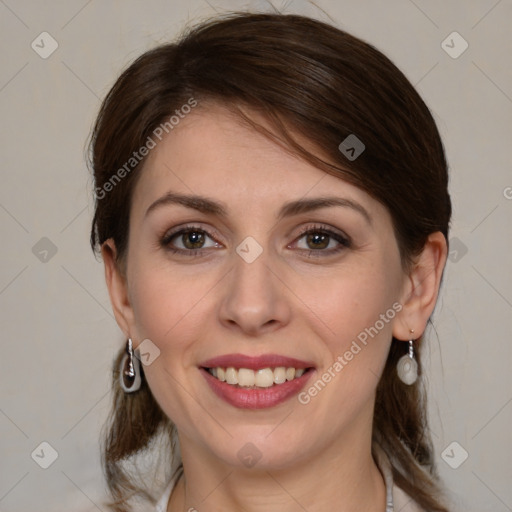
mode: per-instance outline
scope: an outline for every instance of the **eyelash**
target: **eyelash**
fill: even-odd
[[[336,249],[298,249],[299,251],[306,252],[308,258],[313,257],[319,257],[336,254],[343,250],[352,246],[350,239],[332,230],[324,225],[319,224],[305,227],[291,244],[294,244],[309,234],[319,234],[326,235],[340,244]],[[191,232],[198,232],[204,234],[217,243],[212,235],[206,229],[193,225],[189,225],[166,234],[161,238],[160,245],[166,250],[174,254],[180,254],[189,257],[199,256],[204,252],[205,248],[193,249],[182,249],[172,247],[171,243],[173,239]]]

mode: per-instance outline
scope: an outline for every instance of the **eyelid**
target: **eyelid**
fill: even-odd
[[[222,238],[220,234],[213,227],[209,226],[208,227],[202,226],[198,223],[184,223],[186,224],[179,225],[164,231],[159,238],[165,241],[169,241],[173,237],[183,232],[187,232],[196,230],[197,231],[204,232],[208,236],[213,239],[218,243],[221,243],[216,239]]]
[[[321,223],[316,223],[314,222],[301,228],[299,234],[295,237],[295,241],[296,240],[312,232],[323,232],[330,235],[340,238],[348,243],[352,242],[350,237],[342,231],[329,225]]]

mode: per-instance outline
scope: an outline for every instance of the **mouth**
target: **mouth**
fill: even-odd
[[[300,392],[315,371],[315,367],[311,362],[303,361],[293,358],[271,354],[255,357],[247,356],[240,354],[232,354],[211,359],[202,363],[199,367],[212,391],[220,398],[229,404],[238,408],[249,409],[259,409],[268,408],[280,404]]]

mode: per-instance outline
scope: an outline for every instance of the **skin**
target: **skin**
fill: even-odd
[[[371,454],[371,429],[375,392],[393,337],[406,341],[420,337],[435,306],[446,257],[446,244],[442,233],[432,233],[410,273],[403,272],[388,210],[365,192],[306,163],[248,127],[219,106],[211,105],[189,114],[149,155],[133,196],[126,258],[117,266],[115,243],[109,239],[103,246],[106,279],[116,319],[125,336],[133,338],[134,346],[149,338],[161,353],[144,371],[155,398],[178,429],[185,474],[174,490],[168,510],[278,511],[283,512],[332,510],[335,502],[337,511],[372,511],[385,509],[385,485]],[[311,377],[306,389],[346,351],[360,332],[374,324],[396,302],[403,308],[307,405],[301,405],[295,397],[275,407],[255,411],[238,409],[224,402],[211,391],[197,366],[210,357],[232,353],[255,355],[274,353],[314,362],[316,374]],[[190,225],[207,231],[206,246],[194,256],[173,253],[161,245],[161,238],[172,229]],[[280,219],[276,215],[285,202],[329,196],[347,198],[364,207],[372,222],[350,207],[330,206]],[[201,195],[223,204],[227,212],[225,217],[176,204],[162,205],[145,214],[149,206],[168,192]],[[302,230],[321,226],[351,239],[347,248],[331,237],[326,248],[308,242]],[[264,251],[253,263],[247,263],[234,250],[248,235],[254,238]],[[254,443],[262,457],[253,468],[245,468],[236,454],[248,442]],[[173,245],[185,251],[190,238],[176,237]],[[264,125],[265,120],[252,113],[253,118]]]

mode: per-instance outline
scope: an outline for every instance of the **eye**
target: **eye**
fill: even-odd
[[[203,229],[191,226],[166,234],[162,240],[162,245],[173,252],[191,253],[193,254],[200,250],[215,247],[220,247],[220,245]]]
[[[313,252],[318,253],[324,253],[331,254],[336,253],[351,246],[349,239],[338,233],[325,227],[310,227],[305,230],[294,243],[296,248],[303,251],[308,251],[311,256]]]

